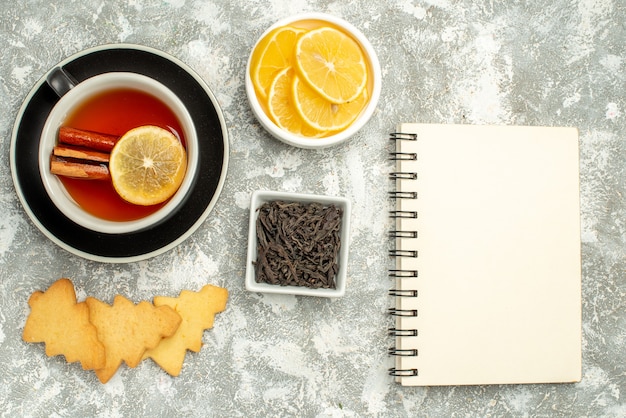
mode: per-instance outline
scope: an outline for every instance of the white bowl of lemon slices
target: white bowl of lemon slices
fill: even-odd
[[[263,33],[252,50],[246,67],[245,84],[248,99],[254,114],[262,126],[273,136],[283,142],[301,148],[324,148],[342,143],[359,131],[371,117],[377,105],[381,89],[381,71],[377,55],[367,38],[355,27],[342,19],[324,13],[305,13],[278,21]]]

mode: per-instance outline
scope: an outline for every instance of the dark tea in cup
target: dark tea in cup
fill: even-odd
[[[116,89],[102,93],[83,104],[67,117],[65,126],[87,131],[104,133],[118,137],[133,128],[145,125],[154,125],[169,130],[185,144],[185,140],[182,128],[175,114],[161,101],[157,98],[140,90],[128,89]],[[154,205],[146,206],[131,204],[122,199],[114,189],[110,180],[86,180],[67,177],[59,177],[67,191],[80,207],[97,217],[112,221],[129,221],[143,218],[155,212],[164,206],[166,202]]]

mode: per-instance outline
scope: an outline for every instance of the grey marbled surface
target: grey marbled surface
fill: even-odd
[[[493,1],[448,0],[336,1],[316,0],[274,1],[132,0],[73,0],[61,2],[29,0],[0,4],[0,283],[0,416],[300,416],[333,417],[380,416],[626,416],[626,23],[626,4],[620,0]],[[579,384],[550,385],[401,388],[386,374],[393,361],[387,354],[389,317],[387,234],[387,135],[399,121],[450,123],[554,125],[574,126],[580,129],[583,281],[583,378]],[[96,45],[121,42],[145,45],[170,53],[194,69],[213,90],[223,111],[230,137],[230,161],[225,187],[212,213],[194,234],[174,249],[149,260],[126,264],[105,264],[77,258],[48,240],[29,219],[15,194],[9,164],[10,137],[17,112],[30,89],[48,69],[71,54]],[[318,151],[294,149],[271,138],[254,119],[245,96],[243,79],[247,57],[256,38],[277,19],[306,11],[326,12],[348,20],[367,35],[381,60],[384,83],[377,111],[364,129],[344,146]],[[231,292],[227,310],[216,318],[215,327],[205,333],[201,352],[188,355],[181,376],[172,379],[149,361],[132,370],[123,367],[107,385],[101,385],[93,374],[65,363],[62,357],[46,358],[42,346],[21,341],[31,291],[47,288],[58,277],[72,277],[80,298],[90,295],[110,301],[117,292],[137,301],[211,283],[226,287]],[[337,300],[249,293],[243,289],[249,193],[260,188],[347,196],[354,202],[347,296]]]

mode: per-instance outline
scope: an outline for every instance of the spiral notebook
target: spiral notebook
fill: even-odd
[[[581,262],[578,131],[574,128],[546,127],[400,124],[391,138],[395,145],[391,154],[396,163],[390,194],[395,202],[392,216],[396,219],[391,254],[397,262],[389,274],[395,282],[390,291],[396,305],[389,310],[394,322],[390,331],[394,344],[389,351],[396,361],[390,372],[401,385],[414,386],[544,383],[573,382],[581,380]]]

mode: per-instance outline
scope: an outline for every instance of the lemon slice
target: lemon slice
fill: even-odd
[[[271,83],[280,71],[291,66],[294,58],[294,50],[297,38],[301,34],[306,30],[289,26],[276,28],[262,39],[254,50],[251,61],[250,74],[253,84],[257,93],[263,100],[267,99]]]
[[[355,100],[365,88],[367,80],[367,68],[364,54],[359,45],[355,40],[337,29],[329,27],[321,27],[309,31],[298,38],[295,48],[296,59],[295,64],[300,77],[324,98],[330,102],[340,104]]]
[[[130,130],[122,136],[111,151],[109,167],[113,185],[117,193],[125,200],[131,203],[144,206],[157,204],[165,201],[175,194],[180,186],[185,175],[187,163],[186,151],[178,138],[168,130],[155,126],[147,125]]]
[[[297,135],[307,137],[320,137],[323,133],[306,124],[299,115],[294,107],[293,102],[292,88],[294,80],[295,72],[292,68],[285,68],[277,74],[270,87],[268,99],[268,108],[269,114],[272,119],[280,128]]]
[[[344,129],[352,123],[360,113],[367,103],[368,95],[366,87],[357,98],[349,103],[339,104],[332,103],[321,96],[309,86],[297,77],[295,77],[293,83],[293,102],[299,116],[303,119],[306,124],[319,131],[336,131]]]

